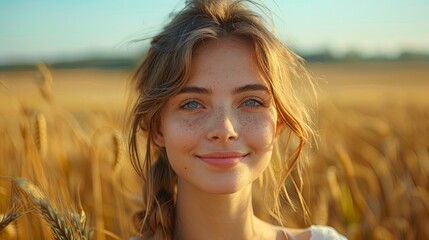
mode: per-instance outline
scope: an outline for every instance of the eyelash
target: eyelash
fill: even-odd
[[[240,105],[241,106],[251,108],[265,107],[264,101],[261,100],[261,99],[253,97],[254,98],[249,98],[244,100]],[[203,107],[203,105],[198,101],[193,99],[189,99],[191,100],[186,101],[180,105],[180,108],[185,110],[190,111],[196,110]],[[245,104],[250,102],[252,102],[257,103],[254,105],[247,105]],[[196,104],[199,106],[191,107],[190,109],[189,105],[191,104]]]
[[[192,100],[189,100],[180,105],[180,108],[186,110],[190,111],[195,110],[202,107],[202,104],[195,100],[191,99]],[[195,103],[199,105],[195,108],[189,108],[189,104],[195,104]]]
[[[260,107],[264,107],[265,105],[263,101],[261,99],[257,98],[249,98],[245,100],[239,105],[243,105],[245,107],[255,108]],[[244,105],[250,101],[255,102],[257,105],[248,106]]]

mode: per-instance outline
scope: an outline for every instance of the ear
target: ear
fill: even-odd
[[[159,131],[156,131],[152,138],[156,145],[158,145],[160,147],[165,147],[165,140],[162,133],[158,130]]]

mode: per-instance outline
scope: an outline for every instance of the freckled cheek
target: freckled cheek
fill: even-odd
[[[271,148],[273,141],[275,137],[276,125],[276,121],[274,117],[269,114],[261,113],[250,113],[244,114],[239,115],[238,120],[240,124],[241,131],[241,136],[246,140],[248,144],[255,148]]]
[[[166,147],[170,147],[179,148],[183,150],[192,150],[196,143],[200,141],[198,137],[201,133],[203,128],[203,124],[204,120],[200,117],[180,116],[173,116],[169,118],[170,120],[165,127],[165,135],[164,135],[166,142]]]
[[[165,141],[165,145],[170,163],[173,169],[177,174],[181,175],[186,174],[190,165],[192,161],[191,155],[194,154],[199,142],[199,137],[197,136],[201,130],[202,125],[198,119],[194,119],[187,117],[179,116],[167,116],[163,119],[168,119],[163,126],[163,133]]]

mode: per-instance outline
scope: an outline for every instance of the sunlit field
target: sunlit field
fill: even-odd
[[[140,182],[129,162],[124,118],[128,107],[126,87],[132,73],[126,70],[74,69],[50,69],[44,65],[39,65],[39,69],[32,71],[0,72],[0,239],[128,239],[136,234],[132,222],[132,214],[140,208]],[[304,227],[314,224],[331,225],[350,239],[429,239],[429,62],[381,63],[328,63],[310,64],[309,69],[319,86],[318,126],[319,138],[318,146],[313,145],[311,158],[305,168],[303,191],[310,213],[310,222],[305,222],[299,209],[295,213],[286,203],[284,207],[288,227]],[[291,187],[290,192],[292,198],[299,206],[299,200]]]

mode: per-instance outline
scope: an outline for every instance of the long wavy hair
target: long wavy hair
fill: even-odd
[[[190,74],[193,52],[199,44],[208,39],[220,39],[228,37],[243,39],[252,43],[260,72],[270,88],[279,118],[279,122],[283,127],[282,133],[275,145],[272,159],[267,169],[255,183],[254,191],[265,191],[263,202],[266,207],[262,209],[282,225],[281,203],[283,198],[290,200],[284,182],[301,158],[304,144],[312,140],[314,135],[309,109],[302,99],[298,98],[301,93],[300,88],[314,92],[313,83],[302,65],[302,60],[284,45],[269,26],[256,12],[251,10],[249,4],[261,9],[265,9],[262,5],[253,1],[233,0],[194,0],[187,1],[184,9],[177,13],[158,35],[153,38],[149,49],[133,78],[137,95],[132,111],[129,141],[129,149],[133,166],[143,181],[143,209],[134,215],[134,224],[144,238],[157,239],[170,239],[174,238],[176,184],[177,178],[168,161],[165,150],[154,143],[153,139],[160,126],[160,114],[164,106],[171,97],[176,95],[186,83]],[[295,188],[299,188],[294,180],[292,181]]]

